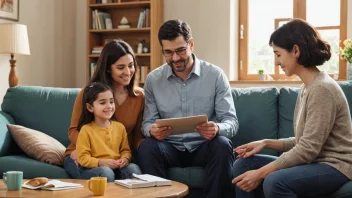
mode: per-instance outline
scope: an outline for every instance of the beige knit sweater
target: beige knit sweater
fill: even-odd
[[[297,99],[294,115],[294,138],[290,138],[282,139],[284,142],[283,154],[274,162],[278,169],[282,169],[309,163],[325,163],[335,168],[352,180],[352,136],[351,119],[347,100],[340,86],[330,76],[323,72],[319,72],[321,73],[316,77],[308,88],[304,91],[304,85],[300,88],[302,90]]]

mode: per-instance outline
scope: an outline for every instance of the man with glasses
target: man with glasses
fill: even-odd
[[[232,151],[232,142],[228,139],[235,135],[238,129],[238,123],[228,80],[223,72],[219,67],[199,59],[192,53],[194,49],[194,42],[189,25],[181,20],[169,20],[161,26],[158,37],[162,48],[162,52],[167,63],[151,72],[147,77],[145,84],[145,106],[142,130],[147,139],[140,144],[138,151],[138,161],[143,173],[150,174],[166,178],[166,169],[173,167],[184,167],[195,166],[206,167],[206,177],[204,191],[206,197],[225,197],[226,193],[230,191],[234,158]],[[180,135],[170,135],[174,130],[170,127],[157,128],[155,123],[156,119],[172,118],[192,116],[206,114],[209,121],[198,125],[194,131]]]

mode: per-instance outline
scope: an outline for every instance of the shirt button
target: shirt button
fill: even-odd
[[[185,101],[185,99],[183,99],[181,100]]]
[[[184,83],[183,86],[186,86]]]

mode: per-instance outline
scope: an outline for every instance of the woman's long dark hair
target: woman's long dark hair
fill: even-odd
[[[82,126],[91,122],[94,120],[94,114],[90,112],[87,108],[87,104],[89,104],[93,106],[93,102],[97,99],[98,95],[99,94],[106,91],[111,91],[112,93],[111,87],[105,84],[97,82],[92,82],[94,83],[91,83],[84,88],[82,103],[82,111],[78,124],[78,130],[79,132],[82,127]]]
[[[138,68],[134,53],[130,45],[124,41],[120,40],[113,40],[106,44],[103,49],[98,60],[97,64],[97,68],[92,77],[89,83],[96,82],[100,82],[107,85],[112,86],[113,79],[111,75],[111,65],[113,64],[123,56],[130,54],[133,59],[135,70],[135,72],[131,79],[130,84],[126,86],[129,96],[136,96],[135,90],[138,84]]]

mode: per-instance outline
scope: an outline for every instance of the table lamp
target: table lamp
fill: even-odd
[[[11,70],[10,69],[9,80],[9,86],[12,87],[17,86],[18,82],[18,77],[17,77],[15,65],[16,61],[14,58],[14,55],[30,55],[29,43],[28,40],[27,27],[26,25],[11,23],[12,24],[5,23],[7,24],[0,24],[0,55],[5,54],[10,54],[11,58],[9,62],[10,62]]]

